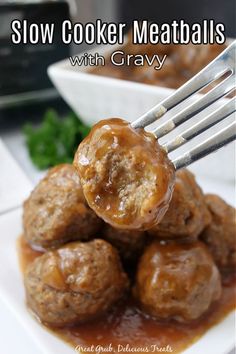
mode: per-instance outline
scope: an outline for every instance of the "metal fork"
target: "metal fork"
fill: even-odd
[[[227,74],[228,76],[211,90],[193,103],[188,105],[165,122],[156,127],[152,132],[159,139],[179,126],[221,98],[225,96],[234,90],[236,85],[235,70],[236,40],[209,64],[191,79],[167,98],[140,117],[131,124],[134,128],[146,127],[156,121],[166,113],[209,84],[214,83],[215,80],[220,79],[223,75]],[[236,139],[236,121],[232,122],[210,137],[204,140],[179,157],[176,158],[172,161],[176,170],[186,166],[215,151]],[[163,145],[168,153],[173,151],[208,129],[226,118],[235,112],[236,108],[235,96],[219,108],[191,127],[185,130],[174,139],[169,141]]]

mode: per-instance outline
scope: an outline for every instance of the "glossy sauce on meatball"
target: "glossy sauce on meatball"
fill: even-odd
[[[110,224],[105,224],[101,232],[102,238],[103,238],[114,246],[118,251],[122,260],[126,262],[135,261],[141,254],[144,249],[145,245],[147,241],[146,233],[142,231],[132,230],[116,229],[109,225]]]
[[[201,316],[209,309],[213,302],[219,299],[221,295],[221,280],[219,272],[213,261],[211,256],[204,244],[199,242],[189,244],[183,244],[169,243],[154,241],[146,250],[141,258],[138,268],[134,293],[141,306],[147,313],[156,318],[161,319],[174,319],[180,322],[187,322],[195,320]]]
[[[126,275],[123,271],[117,252],[110,244],[102,240],[94,240],[87,243],[82,243],[78,242],[69,244],[55,251],[48,252],[37,258],[30,264],[26,270],[24,279],[27,301],[28,305],[43,323],[59,327],[88,321],[93,318],[103,313],[107,310],[123,296],[128,287],[128,280]]]
[[[23,213],[24,236],[29,244],[34,248],[40,250],[57,247],[69,241],[76,240],[87,240],[98,231],[102,224],[102,220],[98,218],[94,212],[88,206],[83,194],[79,176],[73,165],[67,164],[61,164],[49,170],[46,176],[40,181],[24,204]]]
[[[204,229],[211,222],[211,216],[208,210],[203,193],[200,187],[197,183],[194,176],[190,171],[184,169],[176,172],[176,176],[173,194],[167,211],[160,223],[150,230],[149,229],[149,234],[160,239],[171,239],[175,240],[184,239],[192,241],[195,240]]]
[[[167,210],[169,202],[171,198],[174,179],[174,167],[168,158],[166,153],[158,143],[156,137],[152,134],[147,132],[143,129],[133,129],[129,123],[115,117],[114,119],[104,120],[94,126],[87,138],[80,144],[74,159],[74,165],[78,171],[80,176],[84,194],[89,205],[96,213],[108,223],[117,228],[146,230],[159,222]]]
[[[204,230],[200,237],[205,243],[209,249],[217,265],[222,273],[236,273],[236,211],[233,207],[226,203],[223,199],[216,195],[209,194],[205,196],[205,200],[212,217],[212,221]]]
[[[125,346],[128,344],[132,347],[137,347],[150,346],[154,344],[159,347],[171,346],[173,353],[181,353],[188,347],[194,343],[211,328],[224,319],[229,313],[235,309],[235,279],[226,285],[223,285],[223,290],[222,295],[206,314],[197,320],[187,324],[174,321],[159,321],[147,315],[137,307],[137,304],[129,293],[126,299],[115,304],[111,309],[95,320],[73,326],[60,328],[50,327],[50,332],[69,344],[74,348],[79,346],[88,347],[95,345],[109,347],[110,343],[115,348],[121,344]],[[18,246],[20,265],[23,273],[36,257],[40,257],[41,253],[33,251],[25,241],[23,237],[18,238]]]

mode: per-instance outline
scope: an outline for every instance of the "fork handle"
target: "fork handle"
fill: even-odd
[[[222,147],[235,140],[236,140],[236,120],[230,124],[225,128],[222,129],[218,132],[188,151],[181,156],[173,160],[172,162],[174,165],[176,170],[186,167],[192,163],[202,158],[211,153],[216,151]]]
[[[172,94],[133,122],[131,124],[132,127],[136,129],[137,128],[145,127],[153,123],[162,116],[168,111],[176,106],[203,88],[210,83],[219,78],[225,73],[232,70],[229,68],[234,67],[235,57],[235,45],[236,41],[235,41],[229,46],[217,57],[198,73],[178,89]]]

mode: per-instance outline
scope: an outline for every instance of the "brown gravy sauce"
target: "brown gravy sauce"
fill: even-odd
[[[69,328],[64,328],[60,329],[47,327],[50,331],[78,350],[85,352],[85,347],[87,353],[95,352],[96,353],[105,353],[109,352],[113,353],[120,352],[127,353],[129,348],[134,348],[136,353],[151,352],[156,353],[161,351],[154,348],[163,348],[162,352],[167,352],[178,353],[182,351],[198,340],[208,329],[218,323],[229,313],[235,308],[235,290],[236,278],[224,282],[223,289],[223,293],[221,299],[213,305],[209,312],[201,319],[193,323],[187,325],[180,324],[173,322],[159,322],[149,318],[137,310],[134,302],[131,297],[124,303],[116,306],[113,310],[102,317],[92,322]],[[28,264],[42,253],[33,251],[22,236],[18,239],[18,251],[21,270],[24,272]],[[97,350],[95,346],[99,346]],[[89,350],[92,345],[93,347]]]

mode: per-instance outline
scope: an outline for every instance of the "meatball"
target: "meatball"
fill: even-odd
[[[172,199],[170,203],[169,208],[161,222],[149,231],[150,234],[161,239],[175,239],[188,238],[189,240],[196,239],[203,230],[211,221],[211,217],[206,205],[202,190],[196,182],[193,174],[187,170],[181,170],[176,173],[176,177]]]
[[[27,300],[28,305],[42,322],[49,325],[59,327],[88,321],[100,315],[106,311],[123,296],[128,286],[128,280],[126,275],[123,271],[117,251],[106,241],[97,239],[86,243],[76,242],[66,245],[59,249],[50,251],[35,259],[29,266],[26,271],[24,280]]]
[[[24,204],[23,218],[24,236],[28,242],[32,247],[40,250],[58,246],[72,240],[87,240],[99,230],[102,222],[88,206],[83,195],[79,177],[73,165],[63,164],[51,169],[43,180],[38,184]]]
[[[116,229],[111,226],[107,224],[104,228],[102,234],[104,239],[113,245],[118,251],[123,261],[127,262],[131,261],[135,261],[141,254],[145,246],[146,242],[146,236],[145,232],[133,230]]]
[[[89,205],[98,215],[115,228],[139,230],[145,230],[155,225],[163,216],[168,208],[168,204],[171,198],[174,179],[174,167],[168,158],[166,152],[161,148],[153,134],[145,132],[145,129],[133,129],[129,123],[123,120],[116,118],[114,119],[104,120],[95,125],[89,134],[79,146],[74,160],[74,164],[79,173],[84,194]]]
[[[206,228],[203,232],[200,237],[206,244],[210,251],[215,261],[219,268],[223,273],[227,273],[230,271],[235,271],[236,267],[236,216],[235,209],[229,205],[223,200],[219,196],[208,194],[205,198],[208,207],[212,217],[212,222]]]
[[[196,74],[203,68],[219,55],[225,48],[226,50],[226,45],[213,44],[209,45],[201,44],[197,45],[193,44],[186,45],[180,45],[176,47],[176,66],[180,72],[184,73],[189,78]]]
[[[142,308],[150,315],[159,319],[174,319],[180,322],[188,322],[197,319],[206,312],[214,301],[218,300],[221,295],[221,281],[219,271],[214,263],[210,254],[204,244],[199,242],[180,244],[155,241],[148,246],[139,263],[136,278],[136,284],[134,289],[134,293]]]

